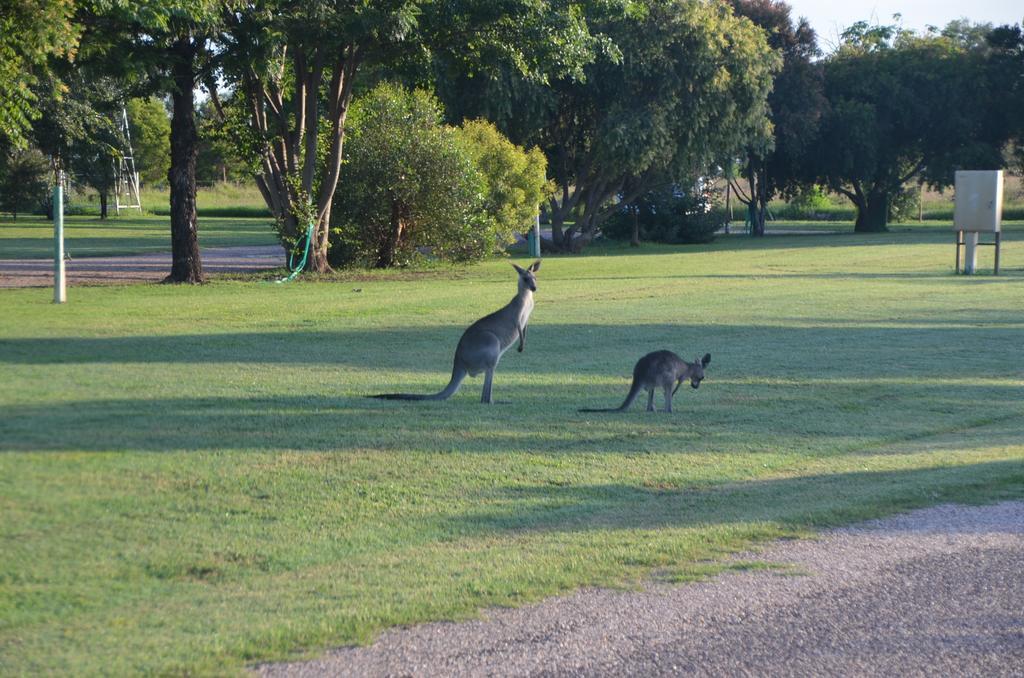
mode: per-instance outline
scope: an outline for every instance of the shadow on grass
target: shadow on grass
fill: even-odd
[[[827,326],[658,324],[619,325],[555,323],[531,325],[525,353],[508,352],[498,370],[554,371],[567,374],[630,374],[635,360],[650,350],[670,349],[685,357],[707,352],[728,357],[714,362],[714,375],[728,373],[752,376],[785,374],[826,377],[873,375],[883,368],[890,374],[925,377],[949,374],[950,347],[986,346],[986,352],[958,356],[960,373],[971,368],[972,359],[983,360],[993,352],[1019,349],[1021,317],[1015,313],[983,310],[956,314],[947,320],[893,320],[891,324],[825,319],[798,319],[793,322],[823,323]],[[437,373],[440,388],[448,380],[453,353],[464,328],[460,326],[424,326],[415,328],[337,331],[287,330],[279,332],[253,332],[97,338],[57,338],[39,337],[0,339],[0,364],[17,365],[195,363],[231,363],[323,366],[326,374],[340,366],[381,371],[383,381],[389,371]],[[571,364],[550,361],[552,355],[573,356]],[[771,347],[767,350],[751,354],[750,347]],[[786,352],[800,350],[799,362]],[[812,359],[820,353],[823,363]]]
[[[991,270],[980,267],[977,274],[972,276],[956,275],[952,264],[948,271],[929,271],[878,273],[868,273],[838,270],[827,273],[797,273],[764,271],[753,276],[761,280],[842,280],[846,279],[861,280],[890,280],[932,282],[938,280],[953,278],[963,280],[969,284],[983,284],[1004,283],[1024,278],[1024,269],[1008,269],[1002,266],[998,276],[992,275]],[[752,276],[745,273],[723,274],[710,274],[692,273],[676,275],[668,275],[660,273],[648,276],[632,275],[593,277],[573,277],[576,281],[627,280],[717,279],[730,280],[750,280]]]
[[[696,528],[710,525],[770,521],[792,529],[809,529],[845,524],[911,508],[945,502],[961,502],[1024,497],[1024,459],[893,471],[843,472],[776,479],[766,479],[682,489],[652,489],[620,484],[596,485],[503,487],[480,495],[480,499],[504,499],[508,507],[464,515],[454,520],[452,530],[473,534],[516,531],[577,532],[595,530],[654,530],[668,528]]]
[[[779,233],[757,238],[736,234],[718,237],[709,244],[669,245],[654,243],[644,243],[639,247],[631,247],[627,241],[604,240],[593,244],[583,251],[582,256],[592,257],[634,255],[671,255],[689,252],[748,250],[752,251],[781,249],[874,247],[916,244],[948,244],[950,248],[950,261],[953,260],[954,233],[951,226],[906,227],[893,227],[889,232],[875,233],[854,233],[851,225],[838,224],[834,232]],[[1002,237],[1004,245],[1024,238],[1024,223],[1004,226]],[[801,230],[800,222],[778,226],[784,229]],[[553,254],[545,257],[572,257],[581,255],[567,255]]]
[[[1009,422],[1011,427],[1022,422],[1021,389],[1011,386],[949,386],[942,382],[889,387],[879,396],[877,388],[856,384],[828,384],[804,388],[741,384],[705,385],[699,391],[676,395],[674,413],[647,413],[639,402],[627,413],[577,413],[578,404],[617,406],[626,392],[626,384],[605,390],[604,401],[584,400],[586,390],[570,385],[539,389],[520,384],[495,386],[500,405],[480,405],[478,380],[448,402],[381,402],[360,396],[288,396],[257,398],[217,397],[97,400],[6,406],[0,417],[0,452],[130,452],[255,451],[341,452],[506,454],[511,451],[554,456],[578,454],[798,454],[806,458],[872,454],[907,454],[917,440],[954,433],[967,440],[974,428]],[[982,446],[1012,446],[1019,441],[996,430],[973,441]],[[932,450],[957,451],[935,441]],[[984,401],[987,409],[979,414],[975,403]]]
[[[866,327],[840,323],[836,327],[552,324],[532,327],[525,354],[510,352],[496,373],[495,397],[514,404],[489,407],[478,404],[482,378],[470,378],[452,401],[410,403],[369,400],[363,396],[384,392],[433,393],[447,384],[454,347],[462,330],[453,327],[341,332],[310,331],[142,337],[0,340],[0,365],[68,365],[72,380],[101,379],[94,398],[69,402],[20,403],[17,393],[3,393],[6,405],[0,413],[0,449],[10,451],[325,450],[354,449],[492,452],[532,450],[553,454],[580,452],[684,452],[795,449],[811,455],[852,449],[877,440],[898,440],[975,420],[1021,412],[1024,390],[1018,383],[1020,368],[1005,362],[1019,348],[1021,332],[1016,315],[980,312],[956,317],[962,328],[929,323],[908,327]],[[676,415],[645,415],[639,402],[628,415],[579,415],[576,407],[617,407],[627,391],[633,365],[640,354],[669,347],[687,358],[709,352],[714,356],[701,390],[682,389],[675,399]],[[223,375],[252,369],[260,389],[274,388],[270,379],[311,380],[276,397],[212,396]],[[160,366],[132,371],[132,380],[152,374],[160,395],[179,382],[195,396],[118,398],[119,371],[133,364]],[[286,365],[305,376],[269,376],[254,366]],[[109,369],[75,375],[74,365],[110,365]],[[957,352],[957,346],[985,346],[985,351]],[[636,428],[640,438],[623,437]]]

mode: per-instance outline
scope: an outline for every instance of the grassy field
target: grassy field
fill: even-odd
[[[148,188],[143,190],[142,198],[145,214],[130,210],[106,220],[98,219],[98,197],[88,191],[73,194],[65,217],[66,249],[72,257],[107,256],[170,251],[168,190]],[[251,184],[219,183],[199,188],[197,195],[200,243],[204,247],[260,245],[277,244],[271,217],[256,187]],[[0,216],[0,258],[47,258],[52,256],[52,223],[39,216],[23,216],[16,220]],[[791,215],[784,201],[773,201],[771,208],[777,219],[768,222],[768,232],[782,230],[852,232],[855,211],[847,199],[833,195],[815,218]],[[911,220],[890,224],[890,231],[897,232],[923,230],[949,232],[952,224],[952,188],[944,192],[927,191],[923,194],[925,221]],[[1018,177],[1007,175],[1004,202],[1004,223],[1011,228],[1024,217],[1024,190]],[[744,231],[743,210],[737,205],[733,210],[732,233],[740,233]]]
[[[197,192],[197,210],[200,217],[270,217],[270,213],[256,185],[251,182],[236,183],[232,182],[220,182],[212,185],[199,185]],[[66,213],[85,216],[98,216],[100,211],[99,197],[92,189],[79,187],[67,197]],[[144,186],[141,192],[140,200],[144,213],[163,216],[169,215],[169,190],[166,186],[157,188]],[[126,210],[124,214],[138,214],[138,210]],[[110,209],[113,214],[113,205],[111,201]]]
[[[197,192],[197,210],[200,216],[217,217],[263,217],[270,218],[270,213],[262,196],[254,183],[240,183],[225,182],[207,186],[200,186]],[[148,213],[169,216],[169,189],[165,187],[160,189],[143,189],[141,199],[144,208]]]
[[[169,217],[156,215],[126,215],[102,220],[94,216],[66,216],[65,221],[65,250],[72,258],[162,252],[170,251]],[[53,223],[40,216],[23,216],[15,220],[0,217],[0,259],[52,258],[53,246]],[[269,217],[200,217],[200,241],[202,247],[222,247],[279,244]],[[780,221],[768,222],[768,231],[816,231],[848,234],[852,233],[852,224],[834,221]],[[913,222],[890,225],[891,233],[926,232],[953,242],[952,220]],[[1004,221],[1004,229],[1011,231],[1024,227],[1024,222]],[[744,230],[742,222],[732,222],[732,234],[742,234]]]
[[[65,221],[65,250],[71,257],[109,256],[170,251],[170,217],[149,215],[125,215],[102,220],[94,216],[66,216]],[[216,247],[262,245],[273,245],[278,243],[270,218],[204,217],[199,220],[199,239],[201,247]],[[53,224],[43,217],[23,216],[16,220],[0,219],[0,258],[18,259],[49,258],[53,256]]]
[[[911,209],[902,221],[895,221],[889,226],[894,229],[924,225],[947,224],[952,222],[954,210],[954,190],[950,186],[941,191],[926,188],[922,190],[908,186],[908,190],[917,197],[918,206]],[[784,199],[780,198],[770,201],[770,213],[780,221],[811,220],[852,223],[856,216],[856,210],[849,199],[837,193],[829,193],[824,204],[819,204],[808,210],[806,206],[802,209],[796,208]],[[1004,179],[1003,220],[1024,220],[1024,184],[1021,177],[1005,172]],[[742,224],[744,217],[741,205],[735,205],[733,214]],[[833,228],[842,229],[843,225],[833,224]]]
[[[0,653],[0,675],[225,674],[262,660],[292,657],[334,645],[369,641],[384,627],[427,620],[467,618],[488,605],[516,605],[583,585],[636,586],[647,578],[684,580],[720,571],[723,556],[759,541],[945,501],[981,502],[1024,495],[1024,367],[1018,359],[1024,337],[1024,232],[1007,231],[1002,276],[952,276],[952,243],[945,232],[723,239],[707,247],[604,247],[582,257],[545,258],[526,352],[506,354],[495,379],[496,406],[479,405],[481,378],[471,379],[450,402],[383,403],[362,396],[380,391],[436,391],[447,381],[453,349],[465,325],[512,298],[515,276],[505,260],[468,268],[343,276],[333,283],[216,282],[202,287],[80,287],[67,306],[53,306],[47,290],[0,290]],[[701,389],[680,389],[673,413],[579,414],[576,408],[618,405],[637,357],[659,348],[714,356]]]

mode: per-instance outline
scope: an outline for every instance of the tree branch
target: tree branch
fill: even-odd
[[[319,113],[318,96],[323,73],[323,54],[318,50],[314,58],[313,68],[309,74],[306,87],[307,98],[303,109],[300,113],[297,103],[297,118],[302,119],[306,130],[303,164],[302,184],[306,193],[311,196],[313,189],[317,159],[317,131],[319,127]]]
[[[211,73],[207,73],[204,84],[207,90],[219,121],[223,123],[226,119],[221,100],[220,100],[216,85]]]
[[[736,195],[738,200],[743,204],[750,205],[752,201],[750,197],[743,191],[741,186],[737,183],[735,179],[730,179],[728,180],[733,190]]]
[[[354,76],[361,59],[361,54],[358,45],[352,44],[344,49],[343,59],[332,80],[329,98],[330,104],[329,111],[332,121],[332,141],[323,182],[317,206],[319,224],[328,215],[339,178],[344,136],[344,124],[348,107],[353,94]]]
[[[901,186],[918,173],[924,168],[925,164],[924,160],[922,158],[914,165],[913,169],[909,172],[903,177],[898,179],[899,181],[899,185]]]

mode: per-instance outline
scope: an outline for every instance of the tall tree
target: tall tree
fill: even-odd
[[[18,149],[4,150],[0,154],[0,211],[9,212],[16,221],[18,213],[37,208],[45,202],[48,194],[50,169],[47,160],[39,150],[33,147]]]
[[[49,71],[49,63],[52,58],[73,57],[82,28],[73,20],[75,0],[6,0],[0,12],[0,137],[6,137],[13,146],[21,148],[27,144],[32,121],[39,116],[40,91],[37,86]],[[60,87],[55,91],[44,91],[42,97],[60,96]]]
[[[120,90],[117,81],[65,61],[54,65],[45,81],[39,86],[48,91],[65,90],[59,97],[40,96],[39,117],[33,124],[32,137],[36,146],[48,156],[53,170],[67,172],[73,181],[94,188],[100,195],[101,218],[106,218],[107,199],[114,188],[114,163],[120,156],[124,143],[115,120],[115,113],[119,113]]]
[[[115,163],[119,162],[124,144],[119,128],[109,122],[91,132],[89,136],[73,146],[70,150],[68,161],[70,172],[75,180],[94,189],[99,195],[100,219],[107,219],[109,212],[109,201],[112,194],[117,190],[116,181]]]
[[[258,167],[251,167],[247,161],[244,146],[239,147],[237,129],[231,124],[226,124],[222,116],[227,111],[237,116],[241,112],[233,104],[234,92],[228,92],[222,101],[220,92],[210,97],[199,106],[198,113],[198,124],[200,140],[200,147],[197,162],[197,180],[202,184],[231,181],[238,182],[251,182],[254,175],[258,173]],[[209,83],[208,88],[216,88],[216,83]],[[239,119],[237,125],[244,126],[244,120]]]
[[[731,179],[736,196],[747,206],[752,235],[763,235],[768,202],[776,192],[791,192],[805,181],[803,169],[805,154],[813,142],[826,105],[821,65],[814,60],[820,54],[815,33],[804,17],[794,23],[791,17],[791,7],[781,0],[730,0],[737,14],[748,18],[766,32],[769,46],[781,54],[783,61],[782,69],[775,75],[773,88],[768,98],[774,135],[768,140],[754,139],[744,150],[742,163],[737,176]],[[736,181],[742,176],[745,186]]]
[[[605,29],[622,53],[621,62],[604,60],[587,69],[587,82],[571,85],[570,91],[584,91],[584,110],[589,120],[588,129],[577,129],[555,146],[552,161],[561,196],[551,204],[553,243],[559,249],[576,250],[594,237],[601,223],[614,212],[616,202],[628,203],[658,186],[660,181],[687,179],[707,171],[710,165],[730,156],[753,139],[767,139],[766,97],[779,60],[767,47],[763,33],[745,19],[734,17],[725,3],[670,0],[644,2],[644,12],[631,12]],[[577,224],[562,231],[560,223],[575,211]],[[580,112],[570,98],[562,113]]]
[[[829,103],[811,164],[817,179],[849,198],[857,210],[855,232],[885,231],[891,202],[908,181],[924,181],[935,187],[950,186],[955,169],[1001,167],[1001,151],[1007,137],[1006,130],[992,125],[991,109],[998,108],[1000,92],[989,79],[985,51],[945,35],[918,35],[895,26],[871,26],[862,21],[844,32],[842,46],[825,61],[825,93]]]
[[[386,0],[370,3],[353,0],[253,0],[243,10],[227,14],[227,70],[247,113],[248,141],[260,164],[257,182],[286,239],[297,239],[312,223],[313,238],[307,266],[316,271],[329,270],[327,254],[331,208],[340,177],[346,118],[360,72],[368,68],[389,67],[428,59],[433,52],[461,52],[461,58],[486,63],[497,60],[512,64],[519,73],[534,78],[570,71],[589,58],[594,42],[574,0],[474,0],[458,3],[439,3],[426,0]]]
[[[585,246],[616,208],[667,180],[695,176],[714,162],[738,151],[747,140],[768,136],[765,100],[778,59],[767,47],[763,33],[749,21],[735,17],[723,2],[690,0],[645,0],[629,4],[628,11],[607,11],[599,1],[588,16],[593,30],[607,36],[614,48],[602,50],[595,62],[584,68],[585,78],[559,78],[547,86],[533,86],[515,79],[462,77],[457,90],[464,111],[474,102],[484,114],[499,123],[516,143],[538,144],[546,154],[556,192],[546,209],[552,225],[552,238],[545,246],[569,252]]]
[[[170,193],[172,265],[165,282],[180,283],[200,283],[205,281],[198,243],[198,223],[196,209],[196,159],[198,151],[195,90],[198,84],[208,80],[215,67],[213,40],[218,37],[227,5],[217,0],[92,0],[83,13],[88,30],[83,41],[83,50],[89,57],[104,61],[106,68],[126,78],[142,76],[138,89],[168,93],[171,99],[170,144],[170,161],[167,177]]]
[[[1010,161],[1020,174],[1024,174],[1024,117],[1021,113],[1024,109],[1024,28],[1019,24],[1001,26],[994,29],[986,36],[986,45],[990,52],[988,61],[989,81],[996,84],[1003,96],[1002,105],[991,110],[993,117],[992,126],[1003,130],[1011,140],[1010,149]]]
[[[151,185],[162,184],[167,181],[170,162],[170,123],[165,105],[158,97],[152,96],[141,98],[131,98],[126,105],[134,157],[142,183]]]

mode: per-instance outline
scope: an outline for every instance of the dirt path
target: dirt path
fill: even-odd
[[[656,585],[642,592],[584,591],[525,608],[489,612],[481,622],[431,624],[389,631],[370,647],[337,649],[312,662],[258,666],[255,671],[264,676],[466,676],[891,675],[1024,676],[1024,502],[1008,502],[984,507],[942,506],[822,534],[818,540],[780,542],[742,560],[793,564],[788,573],[759,570],[725,575],[706,583],[677,586]]]
[[[170,253],[156,253],[111,257],[77,258],[66,262],[65,267],[68,285],[123,284],[137,282],[159,282],[169,274],[171,263]],[[284,249],[278,245],[222,248],[205,248],[201,251],[204,271],[210,273],[242,273],[282,267],[285,263]],[[0,259],[0,288],[23,287],[53,287],[53,259]]]

